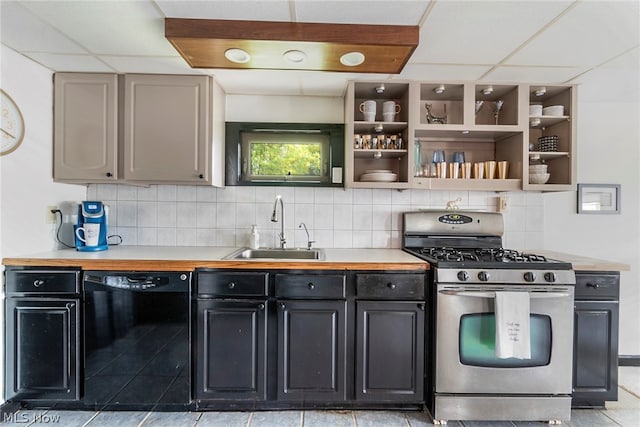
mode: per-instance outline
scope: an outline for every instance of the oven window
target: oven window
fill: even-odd
[[[491,367],[510,368],[546,366],[550,363],[552,341],[551,320],[549,316],[536,314],[530,314],[530,321],[531,359],[504,358],[506,359],[496,358],[495,337],[495,315],[491,313],[476,313],[462,316],[460,322],[459,349],[460,362],[464,365],[483,367]]]

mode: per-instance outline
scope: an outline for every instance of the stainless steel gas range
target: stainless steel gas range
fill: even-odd
[[[571,264],[543,257],[502,248],[503,219],[500,213],[455,211],[420,211],[404,213],[403,250],[430,262],[432,267],[430,283],[432,307],[432,336],[430,340],[434,357],[430,369],[431,386],[427,400],[436,425],[449,420],[518,420],[559,422],[570,419],[572,379],[574,273]]]

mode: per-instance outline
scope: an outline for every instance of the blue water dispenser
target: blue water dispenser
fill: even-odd
[[[76,249],[79,251],[87,251],[87,252],[108,250],[107,235],[107,212],[106,207],[102,202],[96,201],[84,201],[78,205],[78,221],[74,228]]]

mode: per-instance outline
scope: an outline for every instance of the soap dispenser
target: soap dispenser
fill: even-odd
[[[250,248],[253,249],[258,249],[260,244],[260,237],[258,232],[257,225],[253,224],[251,227],[250,244]]]

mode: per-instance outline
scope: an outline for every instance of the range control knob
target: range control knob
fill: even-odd
[[[544,279],[548,282],[555,282],[557,279],[556,274],[553,272],[546,272],[544,275]]]
[[[485,282],[489,280],[490,276],[488,272],[484,271],[480,271],[477,276],[480,281],[484,281]]]
[[[457,278],[461,281],[468,281],[469,279],[469,275],[467,271],[462,270],[457,273]]]
[[[523,276],[524,280],[527,282],[534,282],[536,279],[536,275],[532,272],[525,272]]]

